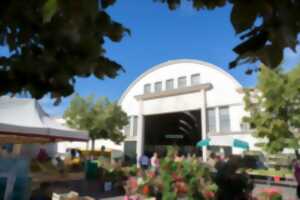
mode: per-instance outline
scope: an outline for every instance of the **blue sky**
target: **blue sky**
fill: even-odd
[[[177,11],[169,11],[165,4],[155,3],[151,0],[118,0],[116,4],[108,10],[114,20],[120,22],[131,30],[131,36],[127,36],[119,43],[106,42],[107,56],[112,59],[123,65],[126,71],[113,80],[109,79],[102,80],[98,80],[92,77],[83,79],[79,78],[76,83],[76,90],[80,95],[85,96],[92,94],[99,96],[106,96],[113,100],[117,100],[130,83],[142,73],[153,66],[168,60],[184,58],[197,59],[212,63],[222,68],[232,74],[244,87],[254,86],[256,81],[256,74],[249,76],[244,73],[246,66],[241,66],[235,69],[228,70],[228,63],[236,57],[232,49],[239,41],[230,23],[230,6],[212,11],[195,11],[189,2],[184,4]],[[59,106],[53,106],[53,103],[47,96],[40,101],[45,110],[51,115],[60,116],[68,104],[70,98],[65,98]],[[285,64],[288,68],[294,65],[300,60],[300,53],[296,54],[289,50],[285,52],[286,57]],[[4,50],[0,50],[0,54],[5,54]]]

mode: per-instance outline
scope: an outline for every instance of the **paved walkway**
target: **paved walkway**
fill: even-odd
[[[287,200],[297,200],[296,195],[296,189],[295,187],[291,187],[275,186],[263,184],[256,184],[253,193],[255,195],[259,193],[262,189],[266,188],[270,188],[270,187],[278,189],[279,191],[283,193],[284,198],[282,199]],[[107,198],[103,198],[100,200],[123,200],[123,196],[119,196],[115,197]]]
[[[263,184],[257,184],[256,183],[255,188],[253,192],[254,195],[258,193],[263,189],[266,188],[270,188],[270,187],[274,188],[279,191],[283,194],[283,199],[286,200],[297,200],[296,193],[296,188],[294,187],[275,186]]]

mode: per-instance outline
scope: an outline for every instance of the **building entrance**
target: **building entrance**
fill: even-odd
[[[145,153],[149,153],[150,154],[154,151],[165,152],[166,146],[170,145],[174,146],[175,145],[179,147],[182,153],[195,153],[196,151],[195,145],[201,138],[201,114],[200,110],[195,110],[191,111],[186,111],[173,113],[144,116],[144,128],[145,134],[144,149]]]

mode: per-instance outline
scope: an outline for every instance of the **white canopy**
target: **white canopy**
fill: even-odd
[[[87,132],[80,131],[64,126],[57,122],[46,113],[35,99],[25,99],[6,97],[0,97],[0,143],[34,143],[45,142],[68,141],[87,141],[89,138]]]

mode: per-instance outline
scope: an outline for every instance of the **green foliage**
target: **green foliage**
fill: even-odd
[[[300,15],[299,11],[300,7],[300,2],[293,0],[276,0],[272,1],[266,0],[197,0],[192,0],[193,7],[198,10],[209,10],[219,8],[229,4],[232,8],[231,13],[231,22],[235,31],[240,37],[241,43],[234,47],[233,51],[238,54],[237,58],[229,64],[231,68],[235,67],[239,64],[245,63],[254,63],[259,60],[267,66],[271,68],[275,68],[279,65],[283,58],[283,50],[287,47],[295,51],[298,40],[297,36],[300,32],[300,28],[298,25],[300,22]],[[167,3],[170,9],[173,10],[179,7],[183,0],[155,0],[163,3]],[[250,68],[245,72],[250,73],[254,70],[258,70],[255,68]]]
[[[261,67],[261,71],[259,75],[258,84],[255,91],[249,90],[246,91],[245,99],[246,110],[250,111],[250,117],[246,117],[244,120],[250,124],[255,130],[255,136],[261,138],[265,138],[269,141],[262,146],[271,153],[281,152],[284,148],[288,147],[296,149],[299,148],[300,108],[300,65],[287,73],[282,72],[280,69],[273,71],[264,66]]]
[[[122,127],[128,124],[128,118],[126,114],[122,110],[120,106],[115,103],[110,102],[106,97],[102,97],[95,101],[93,96],[88,96],[87,98],[83,98],[77,95],[71,100],[71,101],[69,106],[64,113],[64,117],[67,123],[72,127],[83,130],[87,130],[91,139],[93,140],[98,139],[110,139],[115,142],[119,143],[125,139],[121,131]]]
[[[88,77],[92,75],[100,79],[107,77],[115,78],[123,67],[106,56],[104,47],[105,39],[109,39],[114,42],[119,42],[128,31],[123,25],[113,20],[106,10],[110,6],[114,4],[117,0],[75,0],[11,0],[0,2],[0,46],[7,46],[10,52],[8,56],[0,56],[0,95],[20,93],[25,92],[36,98],[40,98],[48,93],[59,102],[60,98],[71,95],[74,91],[75,77]],[[283,59],[283,50],[288,47],[295,51],[298,40],[297,36],[300,30],[300,1],[292,0],[208,0],[192,0],[193,7],[197,10],[211,10],[229,5],[232,7],[231,14],[231,22],[236,33],[240,38],[242,42],[232,49],[239,56],[229,64],[232,69],[240,64],[260,61],[271,68],[276,68]],[[182,0],[153,0],[168,4],[171,10],[175,9],[181,4]],[[246,73],[250,73],[258,68],[248,68]]]
[[[43,22],[46,23],[51,21],[51,19],[56,12],[57,10],[58,5],[57,4],[57,0],[46,0],[48,1],[44,4],[43,11]]]
[[[112,78],[116,77],[122,66],[106,57],[104,46],[105,39],[109,39],[114,42],[120,42],[127,30],[120,23],[113,21],[105,9],[114,3],[114,0],[78,0],[74,1],[70,0],[11,0],[9,1],[1,1],[0,8],[0,46],[7,46],[10,51],[9,57],[4,56],[0,57],[0,94],[27,92],[36,98],[42,98],[45,94],[50,93],[52,98],[58,100],[62,97],[68,96],[73,93],[75,80],[75,77],[87,77],[93,75],[100,79],[107,77]]]

